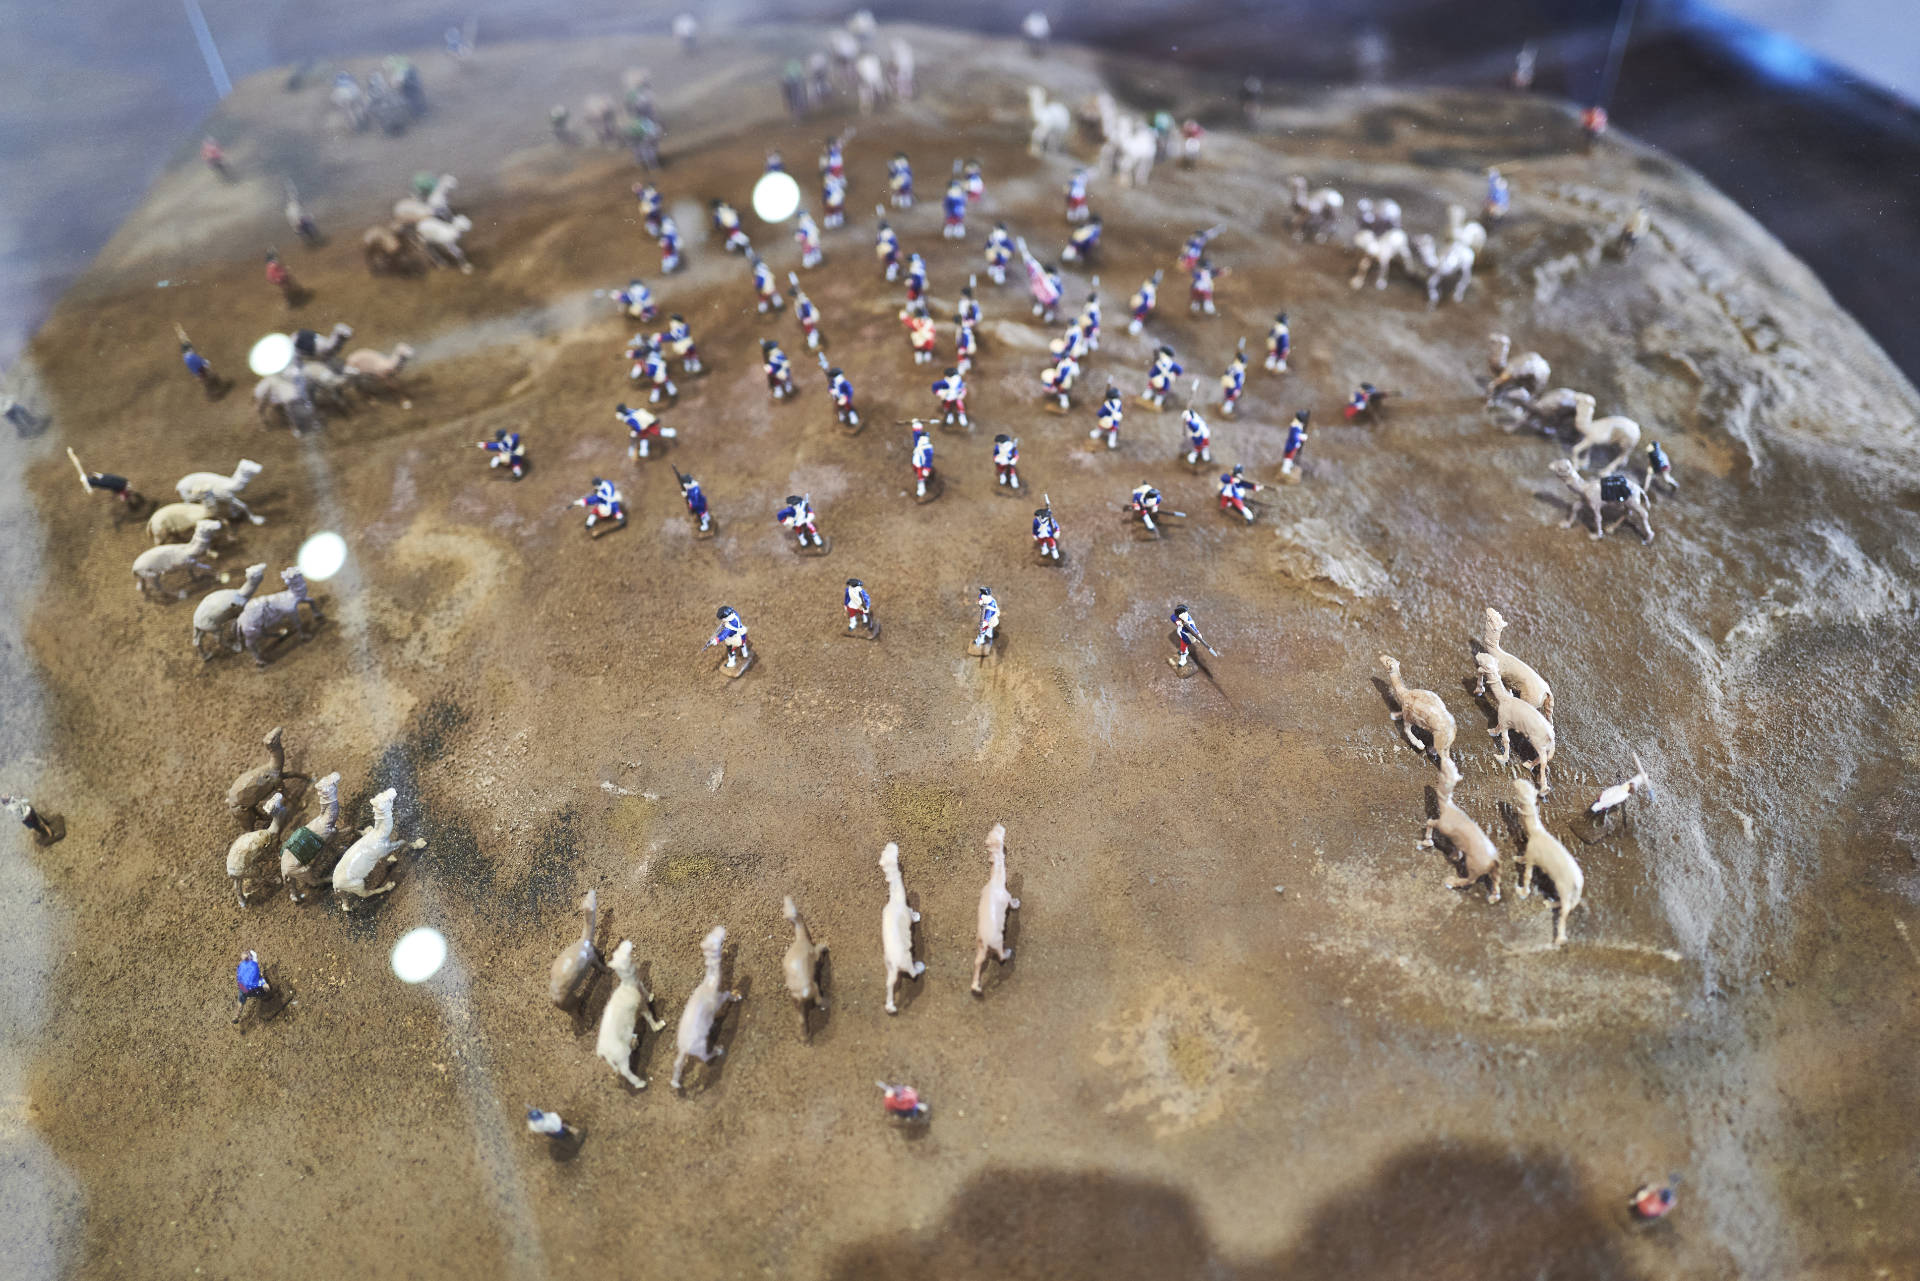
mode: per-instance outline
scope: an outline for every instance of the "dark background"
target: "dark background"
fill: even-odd
[[[1909,299],[1920,293],[1920,114],[1784,40],[1690,0],[1642,0],[1610,109],[1615,127],[1656,143],[1704,173],[1806,261],[1912,378],[1920,378],[1920,330],[1908,322]],[[10,364],[34,328],[165,165],[189,159],[216,96],[180,0],[104,0],[69,6],[15,4],[0,10],[0,45],[16,65],[0,81],[0,156],[13,183],[0,209],[0,363]],[[1048,3],[1056,38],[1171,58],[1223,72],[1223,95],[1246,73],[1292,90],[1359,79],[1363,43],[1385,53],[1384,79],[1395,84],[1503,85],[1523,39],[1539,46],[1535,91],[1586,103],[1598,95],[1618,7],[1612,0],[1347,0],[1334,7],[1321,0],[1113,0],[1072,4]],[[203,0],[208,26],[234,79],[279,64],[437,46],[446,27],[477,18],[479,42],[662,30],[674,11],[692,6],[714,34],[758,16],[838,18],[848,7],[818,0],[717,0],[697,5],[588,0],[562,4],[519,0]],[[977,0],[966,5],[904,0],[871,5],[881,20],[952,21],[1010,35],[1035,0]],[[1896,15],[1885,38],[1913,41],[1920,23]],[[445,64],[423,63],[429,94]]]

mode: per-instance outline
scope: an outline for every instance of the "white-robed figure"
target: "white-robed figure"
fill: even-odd
[[[1096,425],[1089,433],[1089,437],[1097,439],[1104,435],[1108,449],[1117,448],[1119,431],[1124,415],[1122,397],[1117,387],[1109,383],[1097,412]]]
[[[949,367],[942,378],[932,384],[932,390],[944,414],[944,422],[965,427],[969,425],[966,403],[967,385],[958,367]]]
[[[622,308],[627,316],[646,322],[652,322],[657,316],[657,308],[651,290],[640,280],[631,280],[625,289],[614,292],[611,296],[613,301]]]
[[[1186,455],[1186,461],[1191,464],[1211,461],[1210,447],[1211,433],[1209,425],[1195,410],[1190,407],[1183,412],[1183,424],[1189,440],[1189,450]]]
[[[978,601],[981,613],[979,628],[974,643],[976,647],[984,650],[993,644],[1001,618],[1001,607],[988,587],[981,587],[978,592]]]
[[[1058,546],[1060,527],[1049,506],[1044,506],[1035,511],[1032,523],[1032,537],[1041,554],[1058,561],[1060,557]]]
[[[1018,472],[1019,451],[1017,439],[1005,434],[995,435],[993,446],[993,461],[996,471],[997,483],[1017,490],[1021,487]]]
[[[872,630],[872,598],[860,579],[849,578],[846,582],[844,601],[847,617],[848,630],[852,631],[861,626]]]
[[[984,251],[988,274],[995,284],[1004,285],[1006,278],[1006,268],[1013,256],[1014,242],[1003,222],[998,222],[988,233]]]
[[[573,506],[585,508],[587,512],[585,527],[591,531],[602,520],[618,525],[626,522],[623,497],[618,488],[610,481],[595,476],[588,494],[574,501]]]
[[[657,439],[673,438],[676,434],[675,430],[661,425],[656,415],[644,409],[630,407],[622,402],[616,409],[616,420],[626,426],[630,433],[628,455],[630,459],[646,458],[650,453],[650,442]]]
[[[723,605],[717,610],[718,628],[707,643],[706,648],[721,644],[727,649],[727,656],[724,664],[725,668],[734,668],[742,663],[751,661],[751,652],[747,639],[748,629],[738,612],[728,605]]]
[[[823,540],[817,528],[816,517],[810,503],[810,495],[788,495],[784,506],[776,511],[775,515],[780,524],[796,533],[799,547],[803,549],[809,546],[809,539],[813,547],[824,547]]]
[[[1130,334],[1138,336],[1143,330],[1145,324],[1157,305],[1158,286],[1163,274],[1162,270],[1156,270],[1152,277],[1141,285],[1129,299],[1130,322],[1128,328]]]
[[[928,483],[934,477],[934,450],[932,442],[921,423],[916,420],[912,427],[911,465],[916,476],[916,497],[926,496]]]

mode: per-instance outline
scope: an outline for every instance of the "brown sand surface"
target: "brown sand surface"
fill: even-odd
[[[90,1276],[1902,1276],[1920,1268],[1915,1139],[1914,748],[1915,394],[1803,267],[1695,176],[1623,138],[1584,155],[1568,114],[1546,103],[1473,95],[1356,94],[1270,106],[1254,133],[1233,128],[1226,94],[1168,70],[917,30],[921,94],[878,115],[785,122],[768,71],[819,34],[792,28],[684,58],[640,41],[495,50],[404,140],[330,134],[319,95],[251,81],[232,100],[239,185],[171,171],[31,349],[55,430],[23,445],[45,566],[23,626],[45,767],[32,785],[72,834],[28,855],[61,930],[21,1114],[80,1188],[64,1262]],[[944,321],[995,216],[1053,255],[1071,158],[1027,156],[1024,84],[1077,98],[1098,85],[1218,123],[1201,169],[1163,168],[1138,192],[1099,182],[1106,329],[1070,418],[1039,409],[1044,339],[1019,286],[988,283],[971,433],[935,431],[944,496],[915,505],[901,419],[933,408],[870,250],[886,155],[913,155],[922,203],[894,223],[927,261]],[[352,549],[312,640],[202,665],[188,647],[192,602],[139,598],[126,570],[147,534],[80,496],[60,445],[164,498],[180,474],[258,459],[257,512],[218,563],[288,565],[306,534],[338,529]],[[226,885],[224,789],[276,723],[300,772],[341,771],[344,824],[386,785],[427,847],[394,866],[395,891],[349,911],[272,896],[242,911]],[[1552,442],[1499,430],[1480,407],[1485,334],[1498,328],[1668,445],[1684,488],[1654,506],[1655,544],[1565,531]],[[850,124],[851,221],[805,281],[868,424],[842,436],[793,320],[754,315],[745,267],[706,234],[705,199],[746,197],[773,145],[808,189],[821,136]],[[1434,228],[1506,161],[1517,193],[1466,304],[1430,311],[1416,289],[1348,290],[1349,253],[1286,235],[1284,175],[1401,200],[1413,229]],[[1551,904],[1513,892],[1518,853],[1471,666],[1485,606],[1554,687],[1559,748],[1545,818],[1586,869],[1567,948],[1551,949]],[[262,331],[339,320],[365,345],[419,348],[403,387],[301,439],[255,422],[243,354]],[[612,85],[631,62],[653,66],[674,147],[660,181],[690,242],[686,273],[659,279],[617,155],[546,141],[544,105]],[[1503,847],[1503,901],[1445,889],[1446,860],[1415,849],[1436,775],[1397,735],[1376,658],[1389,653],[1458,718],[1459,800]],[[642,1036],[636,1094],[592,1053],[604,980],[575,1021],[548,1006],[545,974],[596,887],[605,950],[630,937],[669,1032]],[[667,454],[636,466],[624,458],[625,322],[591,292],[639,275],[692,324],[709,371],[683,378]],[[1130,408],[1117,453],[1086,438],[1104,380],[1137,392],[1154,342],[1174,345],[1206,403],[1239,337],[1256,353],[1240,417],[1214,423],[1216,469],[1187,470],[1176,415]],[[458,171],[476,272],[369,278],[357,232],[422,167]],[[672,1030],[714,923],[729,927],[724,1055],[671,1092]],[[1007,823],[1017,957],[968,994],[986,829]],[[259,249],[286,241],[272,173],[293,163],[333,240],[288,258],[313,298],[291,316],[260,276]],[[927,972],[883,1013],[878,852],[897,840]],[[1314,409],[1303,482],[1271,489],[1253,527],[1214,511],[1212,475],[1236,460],[1274,482],[1289,413]],[[805,1037],[780,977],[788,893],[827,945],[829,1009]],[[1026,537],[1033,499],[995,496],[989,440],[1021,436],[1023,472],[1063,520],[1065,566],[1037,564]],[[1189,230],[1220,223],[1221,316],[1190,318],[1172,260]],[[252,946],[296,999],[275,1018],[230,1028],[232,960]],[[990,197],[961,245],[937,234],[947,164],[980,156]],[[1660,786],[1599,838],[1582,809],[1635,750]],[[746,616],[760,661],[736,682],[696,652],[722,602]],[[445,931],[453,962],[417,989],[391,977],[392,943],[420,923]],[[1171,606],[1186,602],[1223,655],[1183,682],[1165,665]],[[1687,1173],[1681,1213],[1650,1231],[1626,1223],[1625,1194],[1670,1169]],[[567,505],[599,474],[622,485],[630,526],[592,541]],[[832,554],[796,558],[770,513],[795,491],[813,496]],[[174,320],[241,386],[211,404],[177,367]],[[1143,542],[1117,506],[1144,479],[1191,516]],[[849,575],[869,584],[886,632],[876,645],[844,638],[838,591]],[[554,1161],[519,1122],[535,1102],[587,1128],[579,1154]],[[883,1123],[874,1080],[911,1080],[935,1105],[923,1131]],[[499,425],[525,433],[534,468],[512,484],[472,447]],[[668,465],[698,473],[721,521],[716,539],[693,539]],[[772,403],[756,366],[763,335],[793,355],[803,394]],[[966,657],[982,583],[1006,608],[1002,645],[986,662]],[[1170,270],[1149,335],[1125,335],[1125,296],[1158,265]],[[1339,405],[1363,378],[1402,393],[1376,427],[1347,424]],[[1295,327],[1291,373],[1259,370],[1265,323],[1284,305]],[[1626,262],[1599,247],[1639,199],[1657,230]],[[776,272],[798,264],[789,236],[747,217]]]

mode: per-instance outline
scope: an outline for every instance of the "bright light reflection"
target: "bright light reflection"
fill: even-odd
[[[758,180],[752,194],[752,205],[758,217],[769,223],[780,223],[793,216],[799,207],[801,196],[800,188],[795,179],[783,171],[768,171]]]
[[[264,377],[280,373],[293,361],[295,350],[292,338],[284,333],[270,333],[258,340],[249,351],[248,366],[255,375]]]
[[[392,952],[391,962],[394,973],[401,981],[412,984],[422,982],[430,978],[441,969],[446,959],[448,950],[445,938],[439,931],[430,927],[420,927],[410,931],[399,939]]]
[[[347,555],[347,547],[343,536],[331,531],[325,531],[314,535],[305,541],[298,551],[297,562],[301,573],[310,581],[325,581],[338,573],[343,566]]]

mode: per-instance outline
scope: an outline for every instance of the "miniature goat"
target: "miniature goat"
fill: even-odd
[[[1392,692],[1398,709],[1391,713],[1391,719],[1401,723],[1403,732],[1410,743],[1424,755],[1428,750],[1414,733],[1416,727],[1427,732],[1432,740],[1432,753],[1438,761],[1447,758],[1456,733],[1455,721],[1438,694],[1429,690],[1408,688],[1403,681],[1398,660],[1382,654],[1378,660],[1387,671]]]
[[[1013,949],[1005,945],[1005,930],[1008,910],[1020,908],[1019,900],[1010,896],[1006,885],[1005,826],[997,823],[989,832],[987,839],[991,860],[990,877],[981,892],[978,911],[978,946],[971,990],[976,995],[981,993],[984,968],[990,952],[1003,963],[1012,959]]]
[[[605,967],[593,941],[597,925],[597,892],[590,889],[583,902],[583,929],[580,939],[566,948],[553,962],[550,969],[549,986],[550,999],[555,1007],[565,1009],[577,1002],[597,969]]]
[[[895,986],[900,975],[915,979],[924,972],[925,964],[913,959],[912,925],[921,920],[921,914],[908,906],[898,861],[898,845],[890,842],[883,850],[879,863],[888,885],[889,896],[881,914],[882,940],[887,972],[885,1010],[890,1014],[897,1013]]]
[[[208,520],[220,521],[218,515],[211,507],[198,503],[172,503],[157,508],[147,521],[147,528],[154,545],[187,540],[194,534],[200,522]]]
[[[1483,650],[1496,659],[1499,679],[1512,688],[1518,697],[1539,710],[1545,717],[1552,718],[1553,698],[1550,686],[1534,669],[1502,648],[1501,636],[1508,623],[1497,610],[1489,606],[1485,612],[1485,622],[1482,640]],[[1486,695],[1486,678],[1483,671],[1475,694]]]
[[[1584,884],[1582,871],[1566,847],[1546,829],[1539,816],[1537,791],[1527,779],[1513,779],[1514,797],[1526,834],[1520,873],[1515,891],[1522,898],[1529,897],[1536,868],[1551,878],[1559,901],[1555,919],[1555,946],[1566,944],[1567,916],[1580,905]]]
[[[783,971],[787,989],[801,1012],[803,1034],[806,1030],[808,1009],[811,1004],[825,1011],[827,1007],[818,982],[818,966],[828,949],[826,945],[813,942],[792,898],[786,897],[783,904],[783,913],[794,929],[794,937],[783,958]]]
[[[1485,691],[1491,695],[1495,704],[1496,725],[1488,734],[1499,740],[1500,750],[1497,758],[1503,765],[1511,759],[1511,733],[1518,733],[1526,738],[1535,756],[1534,771],[1542,794],[1549,790],[1548,769],[1555,751],[1555,733],[1552,723],[1539,710],[1510,692],[1502,681],[1498,661],[1492,654],[1483,652],[1475,657]]]
[[[233,840],[227,853],[226,869],[240,906],[247,907],[246,883],[255,865],[273,853],[288,815],[283,792],[275,792],[265,803],[263,807],[270,820],[267,828],[245,833]]]
[[[225,634],[260,586],[267,568],[265,562],[248,566],[242,586],[237,589],[220,588],[208,593],[196,607],[193,619],[193,643],[196,651],[204,661],[210,660],[218,650],[218,644],[225,643],[234,650],[240,647]],[[204,649],[201,642],[207,636],[213,637],[217,647],[212,653]]]
[[[212,539],[223,527],[220,521],[208,518],[197,523],[191,542],[184,544],[169,543],[149,548],[137,557],[132,568],[138,590],[143,596],[152,588],[162,585],[168,574],[184,569],[194,576],[212,574],[213,567],[201,559],[218,557],[210,548]],[[180,588],[175,598],[185,598],[188,588]]]
[[[631,1060],[638,1041],[638,1023],[643,1016],[652,1031],[659,1032],[666,1025],[651,1013],[652,996],[638,980],[632,957],[633,947],[631,940],[622,940],[607,963],[619,982],[603,1011],[598,1031],[596,1053],[636,1089],[646,1089],[648,1082],[632,1071]]]
[[[1653,786],[1637,754],[1633,752],[1632,757],[1636,773],[1622,782],[1604,789],[1589,807],[1589,813],[1599,817],[1604,825],[1614,810],[1624,805],[1636,792],[1645,792],[1650,799],[1653,794]]]
[[[332,872],[332,887],[336,894],[348,894],[363,900],[391,892],[396,884],[390,879],[370,890],[366,880],[381,862],[394,863],[402,847],[417,850],[425,847],[424,837],[410,842],[394,836],[394,805],[398,790],[391,787],[371,798],[374,826],[363,829],[359,838],[342,856]],[[350,905],[343,901],[341,905],[344,911]]]
[[[1463,874],[1448,881],[1447,888],[1454,889],[1467,888],[1484,879],[1489,886],[1488,903],[1498,902],[1501,896],[1499,880],[1499,849],[1478,824],[1453,802],[1453,793],[1461,777],[1457,767],[1449,757],[1441,763],[1441,782],[1437,790],[1439,801],[1439,814],[1426,822],[1424,837],[1415,847],[1421,849],[1435,848],[1435,832],[1445,839],[1460,859]]]
[[[726,928],[717,926],[703,940],[701,946],[705,969],[702,981],[689,996],[678,1025],[676,1039],[676,1058],[670,1086],[677,1091],[683,1088],[683,1069],[689,1058],[697,1058],[704,1064],[724,1054],[724,1047],[711,1045],[713,1026],[728,1004],[743,999],[737,991],[723,990],[721,986],[722,951],[726,935]]]
[[[1584,478],[1569,459],[1557,459],[1550,468],[1577,498],[1561,528],[1570,528],[1590,511],[1593,517],[1593,528],[1588,536],[1597,541],[1608,531],[1631,519],[1638,528],[1644,543],[1650,544],[1654,538],[1645,493],[1638,482],[1624,472],[1614,472],[1602,477]],[[1610,526],[1603,520],[1608,507],[1620,512]]]

